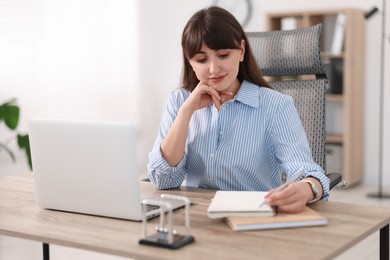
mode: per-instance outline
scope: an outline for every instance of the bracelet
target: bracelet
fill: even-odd
[[[320,191],[316,185],[313,181],[306,179],[300,180],[303,182],[309,183],[311,187],[312,191],[314,195],[314,199],[307,202],[309,204],[317,201],[321,199],[321,195]]]

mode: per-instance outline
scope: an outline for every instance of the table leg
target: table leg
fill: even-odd
[[[380,259],[382,260],[386,260],[390,259],[389,256],[389,224],[387,224],[387,225],[380,229]]]
[[[49,248],[49,244],[45,243],[41,244],[43,245],[43,260],[50,260]]]

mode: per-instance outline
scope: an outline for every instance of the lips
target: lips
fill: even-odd
[[[214,83],[217,83],[222,81],[226,76],[227,75],[222,75],[224,76],[213,77],[209,78],[210,81]]]

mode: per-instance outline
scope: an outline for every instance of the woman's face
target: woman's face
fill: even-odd
[[[232,91],[235,95],[240,85],[237,77],[240,63],[243,59],[245,50],[245,41],[241,40],[241,49],[225,49],[213,50],[203,43],[201,50],[193,57],[189,61],[199,81],[214,88],[219,92],[224,91]]]

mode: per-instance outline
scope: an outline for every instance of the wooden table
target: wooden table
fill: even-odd
[[[150,183],[141,182],[141,189],[143,194],[154,194],[167,193],[188,196],[195,204],[191,206],[191,230],[196,242],[176,250],[172,250],[147,246],[138,244],[141,234],[142,223],[115,219],[41,209],[36,203],[33,177],[30,175],[11,176],[0,178],[0,235],[10,236],[39,241],[49,244],[54,244],[140,259],[331,259],[353,246],[376,231],[380,230],[381,250],[381,256],[388,260],[389,252],[389,233],[390,209],[382,207],[354,205],[334,202],[318,202],[311,207],[326,216],[329,222],[327,226],[286,229],[233,232],[224,221],[208,219],[206,210],[215,191],[184,187],[179,189],[162,191],[154,189]],[[174,224],[179,233],[184,225],[184,209],[180,209],[174,212]],[[149,222],[151,231],[158,220],[158,218]]]

